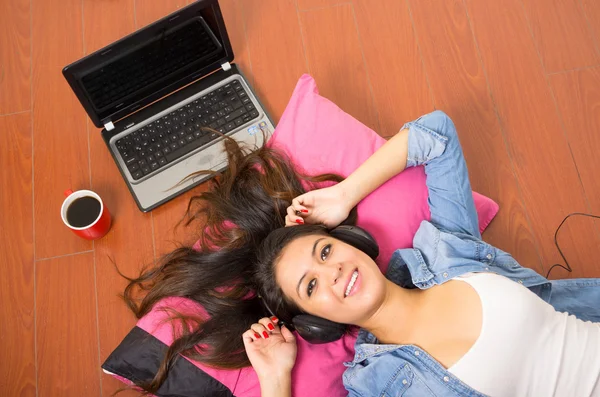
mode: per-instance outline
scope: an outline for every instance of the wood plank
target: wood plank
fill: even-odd
[[[117,0],[107,1],[83,0],[84,36],[84,51],[86,55],[91,53],[131,33],[135,30],[135,0]]]
[[[320,93],[330,99],[345,111],[372,129],[378,131],[379,124],[356,26],[352,5],[346,4],[334,7],[315,9],[301,13],[300,17],[307,59],[310,70],[318,84]]]
[[[371,0],[354,0],[354,9],[369,78],[372,86],[374,102],[378,111],[380,126],[378,133],[383,136],[390,136],[396,133],[403,124],[433,110],[433,102],[413,26],[406,3],[393,0],[380,0],[375,9]]]
[[[597,64],[600,60],[596,51],[595,43],[589,30],[585,16],[578,0],[522,0],[524,5],[533,36],[545,67],[545,71],[549,73],[583,67]]]
[[[600,131],[600,67],[590,69],[557,74],[551,76],[550,80],[562,118],[573,155],[588,199],[593,213],[600,213],[600,180],[597,175],[597,158],[600,151],[600,135],[596,132]]]
[[[581,0],[581,4],[589,27],[595,40],[597,46],[600,45],[600,3],[596,0]]]
[[[82,2],[77,0],[68,0],[57,2],[46,0],[35,1],[32,10],[33,105],[34,165],[35,192],[34,201],[37,258],[45,258],[89,250],[92,244],[77,237],[63,225],[60,215],[60,208],[64,198],[62,192],[68,188],[74,189],[89,189],[89,171],[88,144],[86,130],[86,114],[61,74],[61,69],[69,63],[83,56],[82,29]]]
[[[0,117],[0,184],[2,188],[0,195],[0,236],[0,256],[2,260],[2,276],[0,280],[0,328],[2,332],[0,351],[2,351],[0,389],[5,396],[36,396],[34,309],[34,288],[33,279],[34,269],[32,208],[31,115],[27,113]]]
[[[286,106],[297,81],[303,73],[308,71],[306,63],[295,4],[293,0],[282,0],[270,2],[262,0],[244,0],[237,2],[242,8],[247,37],[247,43],[252,65],[252,73],[254,80],[254,88],[261,101],[276,123]],[[268,21],[268,28],[265,28],[265,21]]]
[[[92,253],[86,253],[36,262],[36,299],[38,390],[38,397],[71,396],[98,396],[100,392],[100,383],[96,311],[96,301],[94,281],[94,262]]]
[[[30,83],[30,0],[0,1],[0,114],[6,114],[30,110],[31,106]]]
[[[445,111],[452,117],[457,127],[469,169],[473,189],[496,200],[500,206],[500,213],[487,230],[485,236],[487,241],[511,253],[521,264],[542,271],[541,260],[536,250],[537,238],[531,229],[511,160],[479,58],[463,2],[459,0],[448,0],[441,3],[434,0],[409,0],[410,7],[436,107]]]
[[[572,211],[587,212],[589,208],[586,202],[583,189],[574,163],[546,80],[533,41],[528,38],[528,28],[524,13],[517,0],[507,0],[501,3],[465,0],[490,86],[506,136],[509,150],[533,229],[538,238],[542,261],[546,266],[561,261],[553,242],[554,232],[563,217]],[[570,276],[581,277],[587,274],[586,265],[600,243],[596,231],[588,224],[576,229],[569,227],[564,231],[565,245],[573,251],[572,263],[576,269]],[[507,37],[519,37],[521,40],[503,40]]]
[[[596,175],[597,163],[597,153],[600,153],[600,137],[597,133],[600,129],[600,67],[590,69],[550,75],[550,80],[566,132],[569,143],[592,213],[600,215],[600,181]],[[587,266],[590,276],[598,277],[600,273],[600,263],[590,259]],[[595,223],[590,218],[574,218],[567,221],[573,224],[572,227],[581,227],[583,222],[590,224]],[[598,246],[594,257],[600,256],[600,246]],[[596,230],[600,230],[600,221],[595,221]],[[567,260],[574,255],[570,252],[566,252]]]
[[[88,120],[91,163],[92,188],[102,196],[106,206],[110,209],[113,219],[111,231],[103,238],[95,242],[95,252],[98,308],[100,363],[104,361],[136,323],[136,319],[119,296],[123,291],[127,283],[114,269],[113,260],[122,272],[129,276],[137,275],[142,264],[153,262],[152,216],[139,211],[108,150],[98,129]],[[94,0],[84,0],[84,46],[87,52],[92,52],[132,32],[135,28],[134,0],[122,0],[107,2],[98,2]],[[102,396],[110,397],[125,385],[109,375],[102,373]],[[133,391],[126,391],[123,395],[136,396],[140,394]]]
[[[234,63],[240,68],[246,79],[252,86],[253,78],[249,49],[247,42],[243,16],[241,7],[237,0],[220,0],[219,5],[222,11],[225,23],[234,54]]]
[[[163,0],[159,1],[135,0],[136,22],[136,26],[138,29],[155,21],[187,5],[187,0]]]
[[[352,0],[296,0],[297,4],[299,10],[309,10],[307,9],[326,7],[333,6],[345,3],[348,3]],[[376,11],[378,10],[373,10]]]

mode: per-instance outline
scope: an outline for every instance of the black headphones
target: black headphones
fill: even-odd
[[[317,344],[332,342],[341,338],[347,330],[348,325],[338,323],[315,316],[307,314],[295,315],[292,320],[292,324],[285,324],[280,321],[280,325],[285,325],[289,328],[295,329],[301,337],[310,343]],[[379,248],[377,243],[373,237],[365,230],[357,226],[345,225],[341,225],[329,231],[329,235],[354,247],[362,251],[375,261],[379,254]],[[271,316],[277,316],[261,297],[263,304]]]

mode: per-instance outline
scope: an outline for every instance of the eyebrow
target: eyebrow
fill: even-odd
[[[316,253],[316,249],[319,242],[325,239],[325,237],[324,237],[317,239],[314,243],[311,256],[313,256],[314,257]],[[306,273],[304,273],[300,279],[297,285],[297,287],[296,289],[298,297],[300,297],[299,291],[301,286],[302,282],[306,276]]]

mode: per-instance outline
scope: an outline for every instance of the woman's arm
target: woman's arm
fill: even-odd
[[[336,185],[330,187],[314,190],[299,196],[294,199],[291,206],[287,208],[286,226],[292,226],[306,222],[314,224],[323,224],[329,227],[335,227],[347,218],[351,209],[357,205],[360,201],[388,180],[404,170],[407,162],[408,144],[408,129],[403,129],[382,146],[357,169],[343,181]]]
[[[382,146],[342,182],[337,185],[343,193],[347,201],[348,208],[353,208],[363,199],[383,184],[404,170],[407,165],[409,133],[408,129],[404,128]]]
[[[478,218],[474,203],[467,167],[454,123],[446,114],[440,111],[436,111],[404,125],[409,128],[408,156],[407,167],[424,165],[428,190],[428,199],[431,215],[431,223],[443,231],[467,234],[481,239]]]
[[[336,226],[348,216],[349,211],[368,195],[384,183],[408,167],[423,165],[427,176],[426,182],[429,193],[428,201],[431,213],[431,222],[441,230],[464,233],[480,238],[477,215],[474,205],[467,169],[454,124],[448,116],[440,111],[436,111],[407,124],[358,168],[343,181],[334,186],[309,192],[294,199],[286,217],[286,225],[290,226],[301,223],[304,218],[310,223],[323,223],[330,227]]]

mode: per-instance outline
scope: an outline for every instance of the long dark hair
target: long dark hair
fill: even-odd
[[[310,190],[325,182],[340,182],[342,178],[331,173],[312,177],[299,173],[284,154],[266,146],[254,151],[240,145],[231,138],[225,138],[224,143],[228,159],[228,169],[221,174],[204,171],[195,174],[213,174],[211,189],[190,199],[184,222],[186,226],[198,219],[204,224],[199,232],[200,250],[182,246],[161,258],[157,265],[141,271],[137,278],[127,278],[129,282],[123,294],[123,299],[138,318],[144,317],[163,298],[175,296],[188,298],[202,305],[209,316],[192,316],[174,311],[170,312],[175,338],[152,381],[139,385],[148,393],[155,393],[167,377],[168,371],[180,354],[209,366],[226,369],[235,369],[250,366],[241,336],[257,319],[267,314],[255,293],[253,280],[256,275],[257,252],[262,241],[273,231],[284,226],[286,211],[293,198],[306,192],[302,182],[307,183]],[[357,217],[354,210],[350,216]]]

